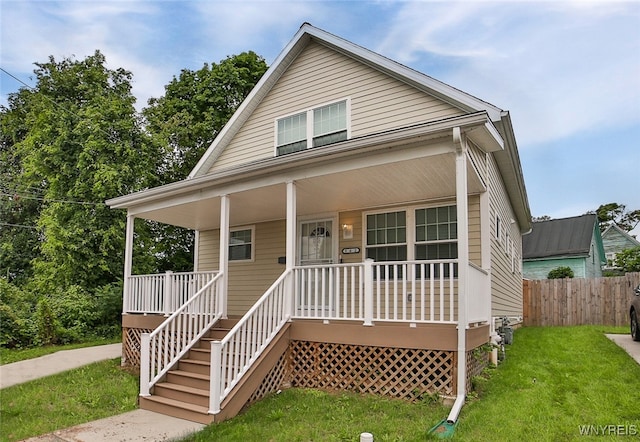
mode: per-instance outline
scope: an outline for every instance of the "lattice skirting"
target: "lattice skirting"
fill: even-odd
[[[280,358],[248,400],[246,405],[249,405],[263,398],[269,394],[278,391],[285,384],[287,377],[287,351]]]
[[[472,382],[473,377],[480,375],[483,371],[489,364],[489,353],[478,348],[478,349],[466,352],[466,364],[467,368],[466,375],[466,392],[469,393],[472,387]]]
[[[291,385],[295,387],[314,388],[328,390],[347,390],[362,393],[370,393],[416,401],[423,393],[437,393],[447,396],[455,394],[454,370],[455,364],[455,352],[445,351],[393,348],[299,341],[292,341],[289,348]]]
[[[141,337],[142,333],[151,333],[153,329],[129,328],[123,328],[122,344],[122,354],[121,365],[140,368],[140,357]]]

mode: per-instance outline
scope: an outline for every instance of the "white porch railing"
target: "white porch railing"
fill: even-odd
[[[214,278],[209,281],[197,292],[151,333],[142,333],[141,345],[140,395],[148,396],[152,386],[203,336],[222,315],[218,308],[219,298],[222,289],[221,285],[222,273],[218,273]]]
[[[286,270],[221,341],[212,341],[211,345],[210,400],[209,413],[214,414],[219,412],[221,403],[261,354],[290,318],[290,297],[291,289],[290,278],[291,272]]]
[[[471,263],[469,265],[468,279],[467,312],[468,322],[472,323],[489,321],[491,317],[491,290],[489,272]]]
[[[142,275],[129,276],[129,290],[124,293],[123,306],[123,313],[129,313],[170,314],[174,312],[196,293],[212,280],[219,273],[216,271],[209,271],[205,272],[182,272],[178,273],[168,272],[164,274]]]
[[[454,323],[457,319],[457,260],[378,262],[368,260],[363,263],[297,267],[294,270],[295,291],[294,316],[303,318],[362,320],[365,325],[371,325],[373,321],[389,321]]]

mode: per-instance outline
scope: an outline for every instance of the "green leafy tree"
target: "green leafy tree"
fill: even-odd
[[[15,144],[23,139],[28,132],[27,117],[31,95],[31,91],[24,89],[17,93],[9,96],[9,107],[0,107],[0,166],[0,225],[0,277],[4,277],[19,284],[23,283],[31,277],[32,273],[31,261],[36,257],[39,243],[39,236],[36,225],[41,207],[41,202],[36,199],[28,197],[28,195],[38,195],[41,190],[41,185],[26,189],[20,182],[22,166],[22,156]]]
[[[616,254],[615,265],[619,268],[626,273],[627,272],[640,272],[640,247],[635,247],[637,248],[627,249],[622,251]]]
[[[566,266],[560,266],[550,271],[547,276],[548,279],[553,279],[572,278],[574,277],[574,273],[572,269],[570,267]]]
[[[34,250],[31,270],[41,289],[46,291],[78,285],[88,290],[116,281],[122,274],[122,258],[124,246],[124,213],[110,210],[103,202],[107,199],[147,187],[155,169],[153,147],[146,141],[134,105],[135,99],[131,93],[131,73],[122,69],[108,70],[104,56],[97,50],[93,55],[81,60],[65,59],[57,62],[52,56],[46,63],[36,63],[35,75],[38,83],[33,89],[23,89],[9,97],[8,108],[0,109],[2,115],[4,155],[11,161],[10,179],[3,177],[4,193],[14,193],[12,201],[3,198],[3,209],[17,216],[16,223],[37,225],[37,240],[32,234],[26,241]],[[6,250],[7,256],[21,246],[17,241],[9,241],[4,235],[0,250]],[[35,207],[29,206],[28,216],[19,217],[21,207],[18,201],[32,201]]]
[[[609,203],[599,206],[595,212],[587,212],[590,213],[594,213],[597,215],[601,230],[602,231],[606,230],[606,228],[612,225],[615,225],[627,232],[633,230],[640,222],[640,210],[627,210],[625,205],[617,203]]]
[[[148,107],[143,110],[145,126],[158,150],[163,152],[162,156],[163,160],[158,166],[155,185],[161,185],[184,179],[195,166],[216,136],[259,80],[267,69],[264,59],[251,51],[228,57],[217,64],[205,65],[199,70],[184,70],[165,87],[165,96],[149,100]],[[171,226],[154,223],[147,223],[155,238],[162,239],[153,244],[153,254],[157,257],[159,270],[188,270],[192,267],[194,235],[192,231]]]

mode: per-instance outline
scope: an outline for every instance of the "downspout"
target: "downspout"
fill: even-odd
[[[453,127],[453,141],[456,148],[456,200],[458,231],[458,310],[457,383],[457,392],[456,399],[446,421],[451,424],[456,422],[466,398],[466,342],[467,316],[467,297],[469,257],[468,248],[468,213],[467,168],[467,150],[466,141],[462,139],[460,127]]]

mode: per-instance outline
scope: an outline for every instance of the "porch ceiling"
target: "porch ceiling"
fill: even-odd
[[[198,230],[218,229],[220,222],[220,195],[227,194],[230,199],[230,225],[238,226],[286,218],[286,182],[292,179],[296,182],[298,216],[379,207],[392,204],[405,203],[451,197],[455,197],[455,153],[444,153],[436,155],[402,160],[381,164],[371,161],[372,165],[339,171],[317,171],[306,174],[302,172],[293,175],[273,177],[257,187],[235,191],[231,189],[201,189],[174,201],[166,201],[154,208],[150,207],[135,213],[137,217]],[[468,191],[473,194],[484,191],[484,185],[468,160]]]

